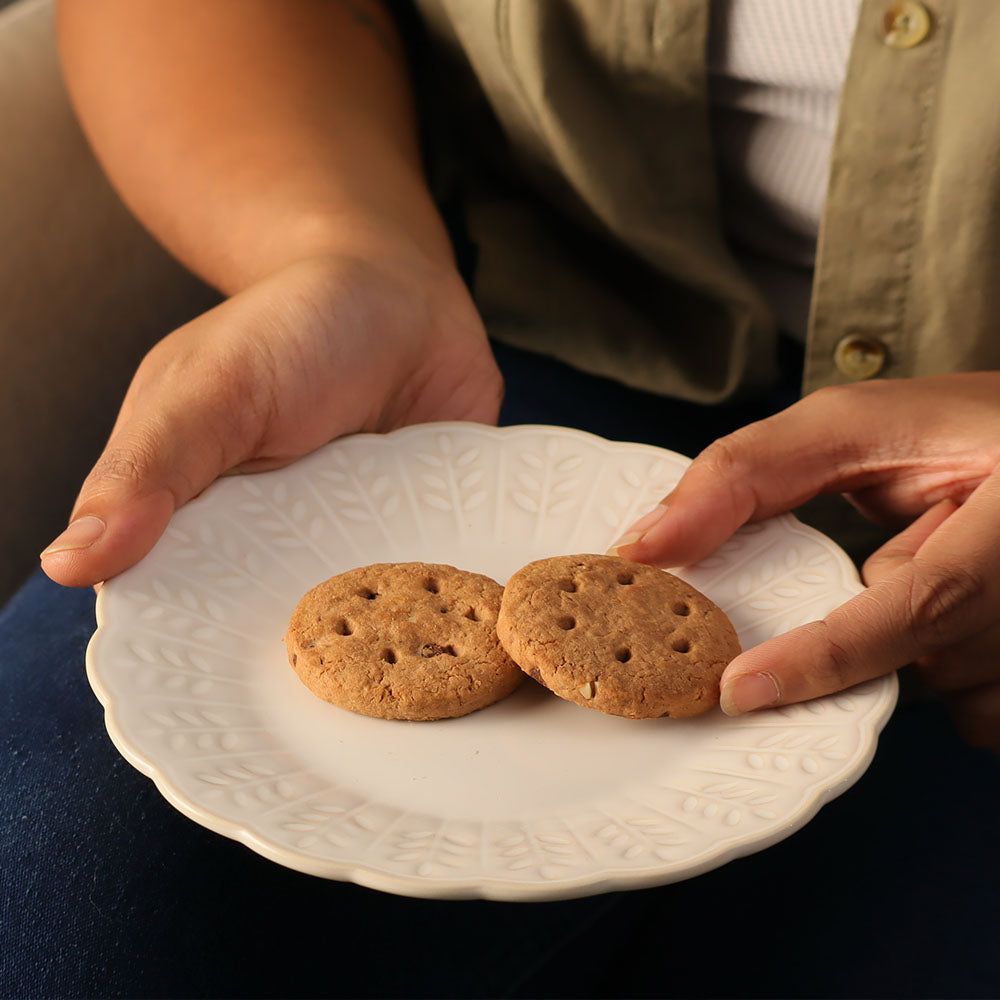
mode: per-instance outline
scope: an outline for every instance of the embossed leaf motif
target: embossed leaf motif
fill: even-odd
[[[178,636],[211,643],[226,631],[229,613],[222,601],[202,587],[196,588],[183,584],[168,583],[158,577],[151,582],[149,591],[130,590],[129,598],[138,607],[137,618],[162,632],[166,631]],[[155,662],[160,658],[151,655],[146,647],[133,643],[132,648],[136,656],[149,662]]]
[[[287,805],[275,813],[279,828],[294,836],[294,841],[300,848],[310,848],[322,842],[342,846],[352,843],[362,843],[372,837],[379,824],[379,817],[365,813],[370,806],[368,800],[354,792],[327,786],[318,792],[299,794],[289,800]]]
[[[760,553],[759,557],[737,565],[735,571],[734,600],[723,603],[723,610],[730,614],[741,608],[746,609],[758,629],[770,623],[769,634],[777,635],[814,619],[813,604],[831,591],[836,563],[828,550],[820,549],[809,539],[803,539],[797,544],[786,544]],[[727,568],[738,555],[735,535],[714,557],[699,564],[698,570],[715,567]]]
[[[691,814],[699,814],[706,819],[727,827],[736,827],[742,823],[747,812],[759,818],[770,818],[768,807],[777,797],[763,791],[759,786],[746,784],[739,781],[718,781],[709,784],[698,793],[687,796],[682,803],[682,811]]]
[[[471,447],[456,454],[454,441],[449,435],[441,434],[437,440],[439,453],[419,452],[415,455],[423,467],[418,476],[418,487],[419,495],[424,504],[433,509],[458,515],[473,512],[487,499],[488,491],[482,487],[486,472],[485,467],[476,468],[475,463],[481,458],[481,448]]]
[[[322,834],[324,840],[337,847],[348,848],[368,843],[378,836],[383,820],[379,814],[381,810],[369,802],[349,811],[327,825]]]
[[[455,875],[462,870],[468,870],[478,862],[480,857],[481,833],[478,829],[452,824],[445,824],[436,828],[419,829],[400,832],[393,842],[391,860],[398,862],[414,862],[416,874],[426,877]]]
[[[816,774],[830,764],[838,764],[848,758],[848,754],[841,748],[842,733],[834,732],[819,736],[813,731],[788,730],[774,733],[760,740],[756,749],[747,756],[747,764],[755,770],[763,771],[769,769],[780,772],[787,772],[797,767],[809,775]],[[812,703],[823,712],[823,702]],[[778,709],[778,714],[790,714]]]
[[[236,806],[258,814],[272,812],[283,817],[285,808],[294,805],[315,792],[317,781],[314,776],[289,771],[275,759],[256,754],[250,757],[232,754],[217,760],[209,756],[196,761],[197,766],[191,775],[215,794],[224,794]]]
[[[599,514],[606,525],[620,534],[661,500],[676,484],[683,470],[683,464],[674,465],[660,458],[637,460],[620,469],[609,500],[600,507]]]
[[[320,842],[321,837],[331,825],[339,821],[346,811],[344,806],[319,800],[308,800],[301,805],[290,808],[286,811],[280,825],[282,829],[295,836],[294,841],[299,849],[311,849]]]
[[[257,483],[247,480],[241,484],[244,491],[253,498],[236,504],[241,513],[250,515],[249,525],[265,539],[267,544],[279,550],[294,550],[312,546],[303,522],[305,518],[305,506],[299,502],[288,505],[288,486],[281,481],[267,493]]]
[[[167,536],[178,543],[171,553],[172,558],[183,564],[183,572],[195,575],[199,583],[223,590],[244,592],[260,584],[259,566],[254,561],[260,558],[246,546],[239,544],[233,534],[219,534],[211,522],[205,521],[193,532],[184,532],[171,526],[167,530]]]
[[[374,458],[368,457],[353,467],[346,455],[338,454],[338,468],[322,470],[319,477],[327,482],[312,487],[328,513],[336,519],[342,518],[355,523],[377,523],[387,537],[391,536],[388,524],[401,507],[402,497],[395,478],[380,471]]]
[[[148,719],[167,730],[190,729],[198,731],[216,731],[226,729],[230,724],[228,717],[217,711],[202,709],[175,709],[162,708],[157,710],[151,710],[146,713]]]
[[[746,526],[728,539],[712,554],[704,558],[697,564],[696,569],[700,572],[708,570],[723,570],[715,578],[725,574],[733,564],[748,547],[747,528]]]
[[[545,458],[534,451],[524,450],[518,453],[519,466],[514,473],[515,487],[510,497],[517,506],[528,513],[538,515],[539,519],[566,514],[578,506],[581,482],[577,473],[585,458],[578,454],[559,456],[559,440],[551,437],[545,444]]]
[[[199,732],[176,731],[170,734],[168,740],[170,747],[177,752],[181,753],[190,752],[201,756],[210,755],[219,755],[233,753],[239,745],[239,737],[235,732],[203,730]]]
[[[671,859],[677,855],[677,848],[687,843],[687,839],[674,824],[669,823],[665,817],[640,817],[612,819],[595,833],[596,838],[615,850],[623,861],[652,863]]]
[[[155,664],[149,666],[137,665],[134,678],[137,691],[157,691],[166,696],[200,698],[209,694],[213,687],[212,681],[204,676],[172,668],[170,651],[163,649],[159,650],[159,661],[150,649],[136,644],[132,650],[135,655],[146,663]]]
[[[525,873],[529,871],[545,879],[564,878],[570,869],[585,865],[588,859],[585,851],[577,838],[568,831],[534,832],[526,827],[519,831],[500,837],[492,845],[507,871]]]

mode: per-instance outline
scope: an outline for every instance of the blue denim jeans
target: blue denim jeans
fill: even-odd
[[[38,573],[0,613],[0,997],[624,996],[759,997],[809,996],[1000,996],[996,949],[1000,903],[1000,761],[960,743],[939,705],[905,699],[891,719],[869,772],[797,834],[776,846],[697,878],[662,888],[542,904],[431,901],[402,898],[288,871],[182,817],[112,748],[84,674],[84,648],[94,626],[92,593],[59,589]],[[783,402],[708,411],[641,395],[519,352],[497,349],[510,386],[504,422],[566,423],[609,436],[695,451],[714,436]]]

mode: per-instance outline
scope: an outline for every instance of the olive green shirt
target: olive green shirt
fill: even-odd
[[[738,265],[721,232],[707,90],[709,0],[417,0],[434,51],[435,102],[448,116],[431,131],[431,164],[441,197],[459,205],[476,256],[473,289],[493,336],[641,388],[710,404],[758,390],[775,378],[775,326],[766,303]],[[1000,0],[864,0],[844,83],[816,262],[803,390],[880,375],[893,378],[1000,366]]]

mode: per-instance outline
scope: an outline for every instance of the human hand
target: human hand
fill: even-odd
[[[67,530],[43,554],[42,567],[54,581],[71,586],[91,585],[116,575],[142,558],[159,538],[174,511],[222,474],[280,467],[340,435],[358,431],[387,431],[404,424],[447,419],[496,422],[503,385],[475,307],[457,273],[409,251],[379,258],[334,254],[298,261],[252,285],[169,335],[151,350],[136,371],[106,448],[82,486]]]
[[[856,384],[820,390],[776,415],[718,440],[698,456],[664,503],[618,545],[622,556],[663,566],[691,565],[707,555],[743,524],[784,512],[820,493],[843,492],[866,516],[901,531],[865,562],[862,575],[869,588],[827,616],[744,652],[729,665],[722,679],[722,707],[729,715],[829,694],[913,662],[927,684],[942,695],[967,741],[1000,750],[1000,462],[1000,373],[986,372]]]

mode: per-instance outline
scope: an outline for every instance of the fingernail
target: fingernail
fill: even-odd
[[[780,695],[777,682],[772,675],[765,673],[755,673],[741,676],[723,686],[721,693],[720,703],[722,710],[726,715],[733,716],[763,708],[776,703]]]
[[[635,543],[654,525],[660,521],[667,509],[666,505],[661,503],[640,518],[615,542],[607,549],[607,554],[617,555],[619,549]]]
[[[61,552],[84,549],[88,547],[98,540],[105,531],[106,526],[103,520],[93,515],[87,515],[73,521],[41,554],[41,558]]]

